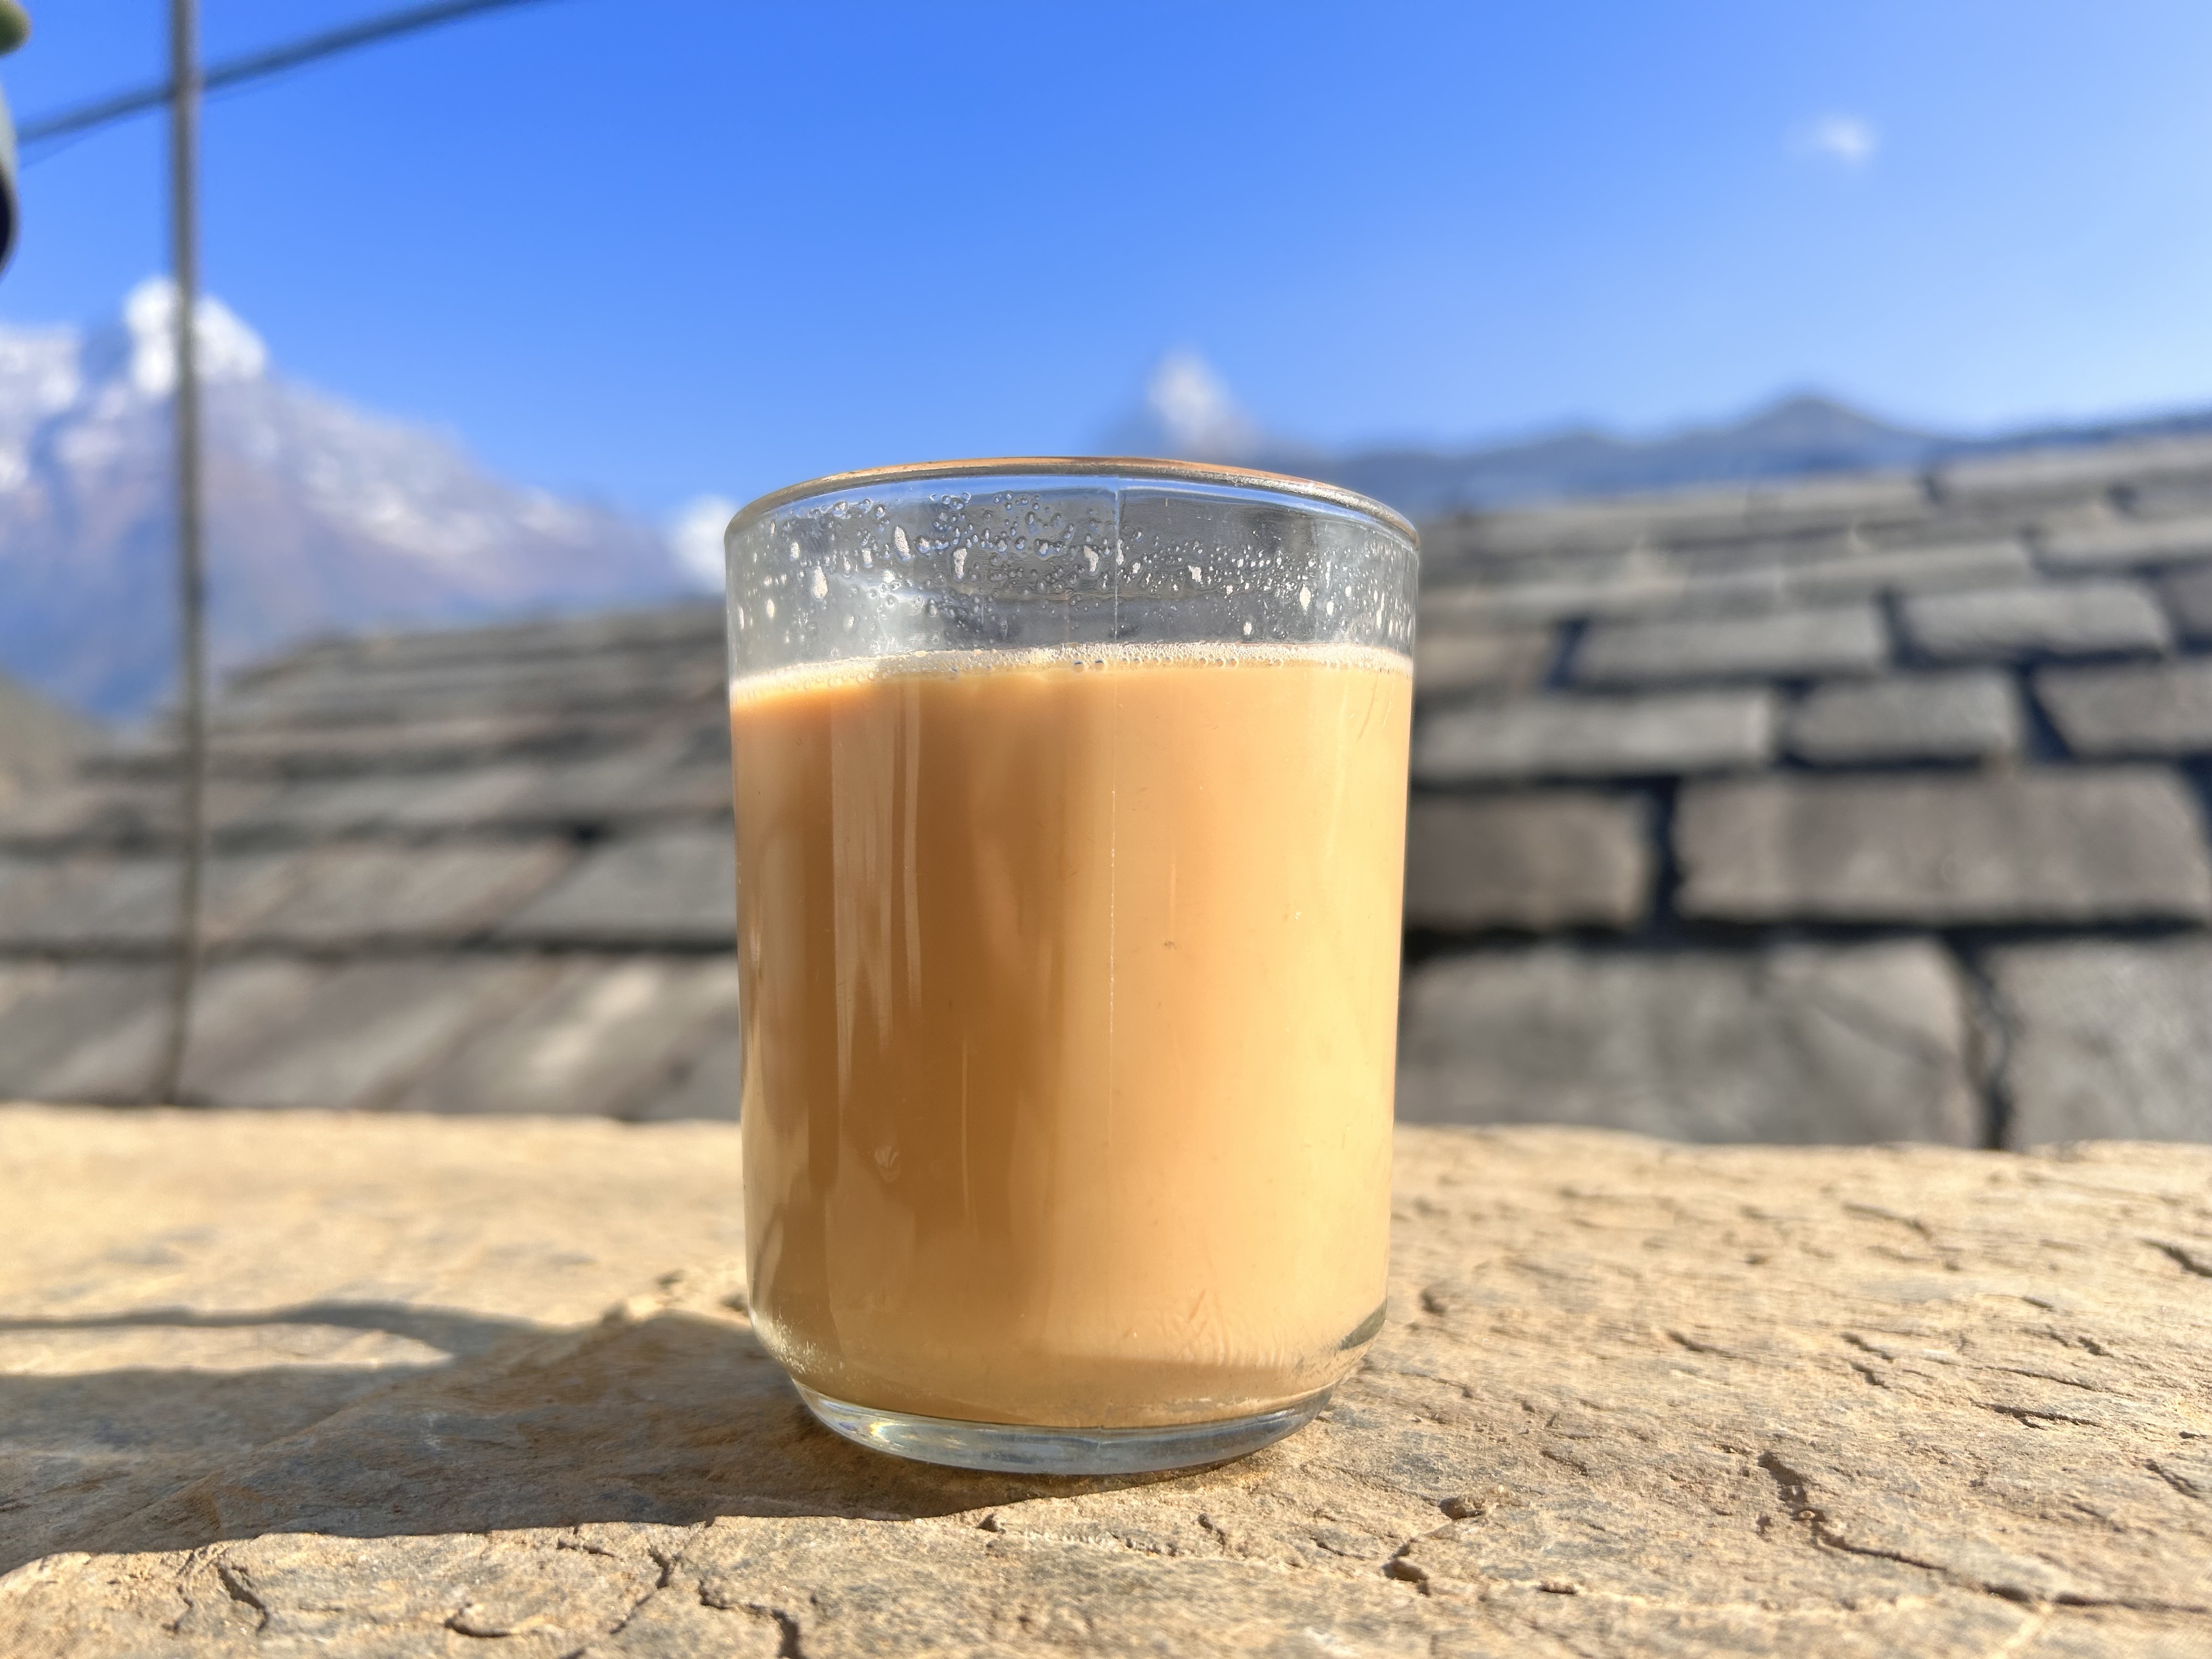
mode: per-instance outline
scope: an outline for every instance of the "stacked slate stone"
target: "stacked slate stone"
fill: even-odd
[[[244,675],[216,704],[205,911],[208,949],[185,1073],[186,1098],[220,1105],[605,1114],[638,1118],[735,1115],[738,1059],[728,758],[720,607],[699,605],[660,613],[325,642]],[[0,806],[0,1097],[124,1102],[144,1099],[161,1049],[178,864],[174,750],[163,739],[95,755],[72,781]]]
[[[2019,1146],[2093,1135],[2212,1139],[2212,877],[2205,829],[2212,766],[2212,441],[2193,439],[1960,461],[1926,476],[1869,476],[1468,517],[1425,531],[1399,1111],[1410,1119],[1600,1123],[1702,1140],[1838,1141],[1905,1139]]]

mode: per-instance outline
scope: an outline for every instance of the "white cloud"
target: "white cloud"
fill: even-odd
[[[1861,170],[1871,161],[1880,147],[1880,135],[1873,125],[1863,117],[1832,112],[1815,119],[1804,129],[1801,137],[1801,148],[1830,160],[1850,171]]]
[[[708,495],[696,498],[675,511],[663,529],[667,544],[683,570],[705,588],[720,592],[724,583],[723,532],[738,504],[720,495]]]

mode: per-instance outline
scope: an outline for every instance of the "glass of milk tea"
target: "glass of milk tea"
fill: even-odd
[[[750,1305],[757,1334],[823,1425],[866,1446],[936,1463],[1043,1474],[1116,1474],[1210,1463],[1254,1450],[1307,1422],[1358,1361],[1383,1321],[1417,538],[1396,514],[1341,489],[1262,473],[1152,460],[1018,459],[912,465],[835,477],[772,494],[738,512],[726,534],[744,1053],[741,1117]]]

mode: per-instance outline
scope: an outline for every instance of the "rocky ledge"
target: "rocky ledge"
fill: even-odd
[[[960,1474],[870,1456],[813,1428],[749,1332],[738,1256],[736,1131],[729,1126],[15,1109],[0,1116],[0,1654],[630,1655],[1094,1654],[2190,1656],[2212,1647],[2212,1150],[2106,1143],[2021,1155],[1931,1149],[1685,1149],[1600,1131],[1401,1129],[1391,1325],[1322,1421],[1246,1462],[1176,1478],[1069,1484]]]

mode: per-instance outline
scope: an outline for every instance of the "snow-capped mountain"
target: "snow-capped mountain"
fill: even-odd
[[[203,298],[194,319],[204,374],[211,640],[219,668],[317,633],[391,624],[455,622],[538,611],[651,602],[695,586],[656,531],[614,513],[489,477],[446,436],[360,411],[272,372],[264,343],[220,301]],[[140,715],[166,695],[173,676],[173,514],[171,421],[176,300],[166,280],[150,279],[132,290],[114,322],[89,331],[0,329],[0,667],[62,702],[110,717]]]

